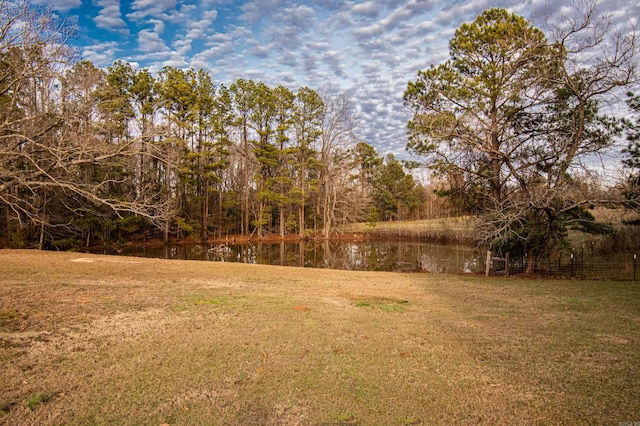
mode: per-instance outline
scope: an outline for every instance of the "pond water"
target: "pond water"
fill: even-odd
[[[468,246],[431,244],[411,241],[326,242],[303,241],[294,243],[262,243],[240,244],[180,245],[155,248],[127,248],[117,251],[99,251],[105,254],[114,254],[143,257],[192,260],[239,262],[243,263],[352,270],[385,271],[407,272],[412,271],[427,271],[433,273],[476,273],[484,271],[483,259],[477,250]]]

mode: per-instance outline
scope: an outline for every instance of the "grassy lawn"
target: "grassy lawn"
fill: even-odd
[[[0,425],[98,424],[145,425],[263,424],[267,425],[556,424],[613,424],[640,421],[640,284],[628,282],[561,281],[464,276],[320,270],[238,264],[109,257],[82,254],[0,250]]]

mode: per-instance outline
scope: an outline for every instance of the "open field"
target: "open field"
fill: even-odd
[[[237,264],[96,256],[83,254],[0,250],[0,425],[97,424],[144,425],[262,424],[266,425],[325,424],[397,425],[420,424],[612,424],[640,421],[640,284],[627,282],[528,280],[465,276],[335,271]]]
[[[364,222],[350,224],[338,227],[340,232],[351,233],[358,233],[390,237],[396,236],[403,237],[413,237],[428,238],[438,240],[454,240],[469,241],[473,240],[474,226],[472,216],[458,216],[410,221],[384,221],[376,222],[375,226],[370,226]],[[615,228],[622,228],[625,221],[638,220],[638,214],[627,209],[618,209],[596,208],[589,211],[598,222],[611,225]],[[600,240],[605,237],[585,234],[575,231],[569,231],[571,241],[574,246],[578,247],[586,241]]]
[[[418,238],[435,240],[456,241],[466,241],[471,240],[473,230],[472,217],[468,216],[459,216],[457,217],[441,218],[410,221],[386,221],[376,222],[375,226],[369,226],[369,224],[363,222],[346,225],[339,227],[339,232],[352,233],[358,233],[387,238],[391,237],[410,238]]]

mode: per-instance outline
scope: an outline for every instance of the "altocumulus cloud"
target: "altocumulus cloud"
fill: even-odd
[[[448,42],[461,23],[471,21],[487,7],[504,7],[534,21],[542,29],[546,22],[563,23],[564,2],[543,2],[539,0],[449,0],[373,0],[344,2],[332,0],[250,0],[244,1],[208,0],[56,0],[52,4],[57,13],[73,22],[78,22],[80,37],[75,40],[85,58],[100,66],[107,66],[117,59],[126,60],[155,72],[165,66],[205,68],[218,83],[229,84],[239,78],[252,78],[273,86],[283,84],[294,90],[306,85],[317,90],[341,91],[351,96],[365,124],[359,137],[377,148],[380,154],[391,153],[405,157],[407,111],[403,108],[402,97],[408,81],[415,79],[417,71],[448,59]],[[639,23],[640,4],[621,0],[611,0],[598,5],[601,12],[610,13],[613,24],[622,29]]]

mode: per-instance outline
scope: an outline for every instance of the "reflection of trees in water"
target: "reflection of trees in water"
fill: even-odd
[[[428,254],[421,254],[419,261],[419,270],[428,272],[433,273],[438,273],[442,272],[442,266],[437,263],[439,262]]]
[[[223,243],[224,244],[219,244],[212,247],[207,250],[207,260],[215,260],[224,261],[230,258],[232,251],[228,245]],[[196,253],[198,252],[193,252]]]
[[[314,267],[332,269],[388,271],[425,271],[433,273],[474,273],[484,271],[479,256],[473,248],[461,246],[432,244],[404,241],[331,242],[327,241],[312,242],[237,244],[215,244],[205,247],[198,245],[167,246],[166,248],[128,248],[116,254],[179,259],[240,262],[240,263]]]

